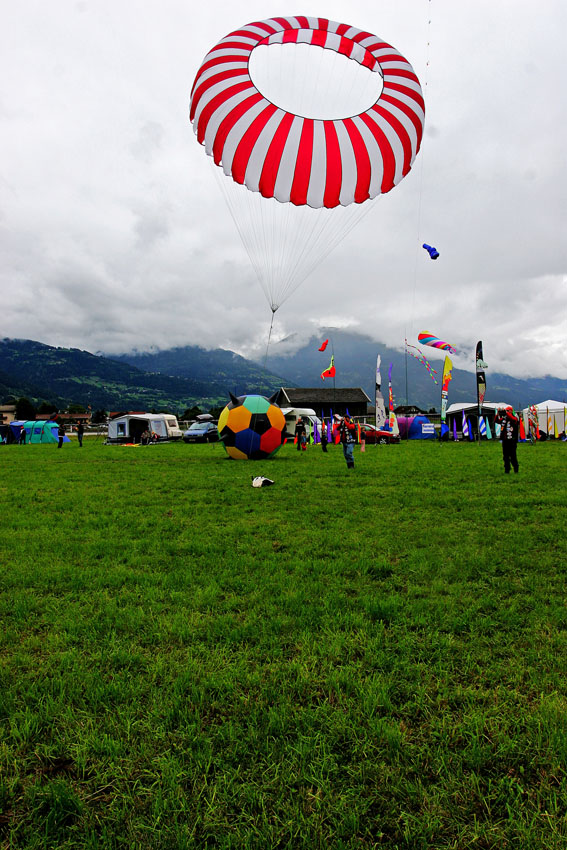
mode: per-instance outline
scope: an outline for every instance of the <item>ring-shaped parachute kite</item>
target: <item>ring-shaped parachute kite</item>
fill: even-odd
[[[424,123],[424,102],[420,83],[411,65],[396,49],[378,37],[354,27],[317,17],[289,16],[254,22],[228,34],[207,53],[196,75],[191,94],[190,117],[198,142],[228,179],[221,181],[232,213],[273,313],[352,226],[363,204],[392,189],[409,172],[420,147]],[[258,49],[269,46],[268,54],[290,45],[317,50],[332,51],[382,79],[382,93],[365,110],[328,119],[299,114],[276,104],[255,85],[249,67]],[[285,207],[286,225],[266,221],[265,205],[257,216],[255,201],[268,199],[270,216],[280,214],[279,207]],[[333,83],[313,76],[301,81],[306,86],[312,86],[316,97],[325,88],[333,94]],[[244,213],[241,203],[228,196],[228,183],[247,189]],[[298,226],[295,234],[288,235],[289,220]],[[289,214],[290,206],[304,215]],[[285,74],[284,83],[294,74]],[[324,218],[313,216],[318,211]]]

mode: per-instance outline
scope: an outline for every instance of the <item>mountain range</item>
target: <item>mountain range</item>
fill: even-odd
[[[332,385],[332,378],[323,383],[320,376],[334,355],[337,387],[362,387],[373,402],[377,352],[382,358],[382,392],[387,388],[388,368],[391,362],[394,395],[396,404],[412,403],[426,410],[440,406],[442,360],[430,360],[437,372],[435,384],[423,365],[413,358],[356,333],[332,330],[332,342],[323,353],[317,350],[324,336],[314,337],[292,354],[286,352],[286,342],[270,346],[267,371],[259,364],[224,349],[207,350],[192,345],[164,350],[107,356],[73,348],[52,347],[36,341],[7,339],[0,340],[0,398],[25,396],[35,403],[48,400],[61,408],[77,402],[94,409],[117,410],[167,409],[178,413],[196,404],[205,410],[226,404],[229,392],[239,395],[252,392],[270,396],[279,386],[323,387]],[[508,402],[518,408],[550,398],[562,401],[567,400],[567,380],[552,377],[520,379],[493,372],[487,371],[487,400]],[[448,403],[476,400],[476,385],[474,373],[454,368]]]

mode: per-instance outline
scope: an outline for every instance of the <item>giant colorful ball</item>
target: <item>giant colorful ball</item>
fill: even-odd
[[[271,400],[259,395],[245,395],[237,398],[231,395],[231,400],[223,410],[218,421],[219,436],[229,457],[236,459],[262,460],[273,456],[286,440],[285,419],[282,409]]]

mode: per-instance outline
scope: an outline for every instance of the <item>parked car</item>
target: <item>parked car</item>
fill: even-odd
[[[218,441],[219,438],[218,433],[217,424],[213,422],[207,421],[205,422],[195,422],[183,433],[183,441],[186,443],[209,443]]]
[[[361,439],[365,439],[366,443],[373,444],[377,443],[382,444],[391,444],[400,443],[400,438],[399,434],[394,434],[388,430],[378,429],[373,425],[360,423],[361,435]]]

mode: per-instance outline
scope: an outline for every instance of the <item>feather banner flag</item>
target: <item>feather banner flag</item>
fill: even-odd
[[[483,416],[480,416],[479,423],[479,428],[481,437],[487,437],[487,431],[486,422]]]
[[[418,334],[418,342],[428,346],[442,350],[445,350],[452,354],[457,354],[456,349],[450,344],[433,335],[429,332],[422,332]]]
[[[486,391],[486,379],[485,370],[487,366],[483,359],[483,346],[482,341],[478,341],[476,348],[476,369],[477,391],[477,402],[479,409],[479,413],[485,397]]]
[[[381,374],[380,369],[381,361],[381,357],[378,353],[377,358],[375,385],[375,426],[377,430],[383,428],[386,421],[386,412],[383,394],[381,392]]]
[[[486,420],[486,435],[488,440],[492,439],[492,434],[488,418]]]
[[[453,421],[453,437],[454,441],[458,441],[457,429],[456,422],[456,418],[454,418]]]
[[[329,340],[327,339],[326,339],[319,348],[318,351],[323,352],[324,352],[328,344]]]
[[[441,399],[441,423],[445,422],[448,396],[448,388],[449,384],[452,379],[452,369],[453,365],[451,360],[448,355],[445,358],[444,362]]]
[[[321,377],[323,380],[327,377],[335,377],[336,371],[334,364],[334,355],[331,357],[331,361],[329,367],[321,373]]]
[[[462,430],[463,436],[469,437],[469,426],[467,418],[465,412],[464,408],[462,411]]]
[[[388,377],[389,385],[389,426],[392,431],[394,430],[395,417],[394,408],[394,403],[392,383],[392,373],[393,363],[391,363],[389,367]]]

